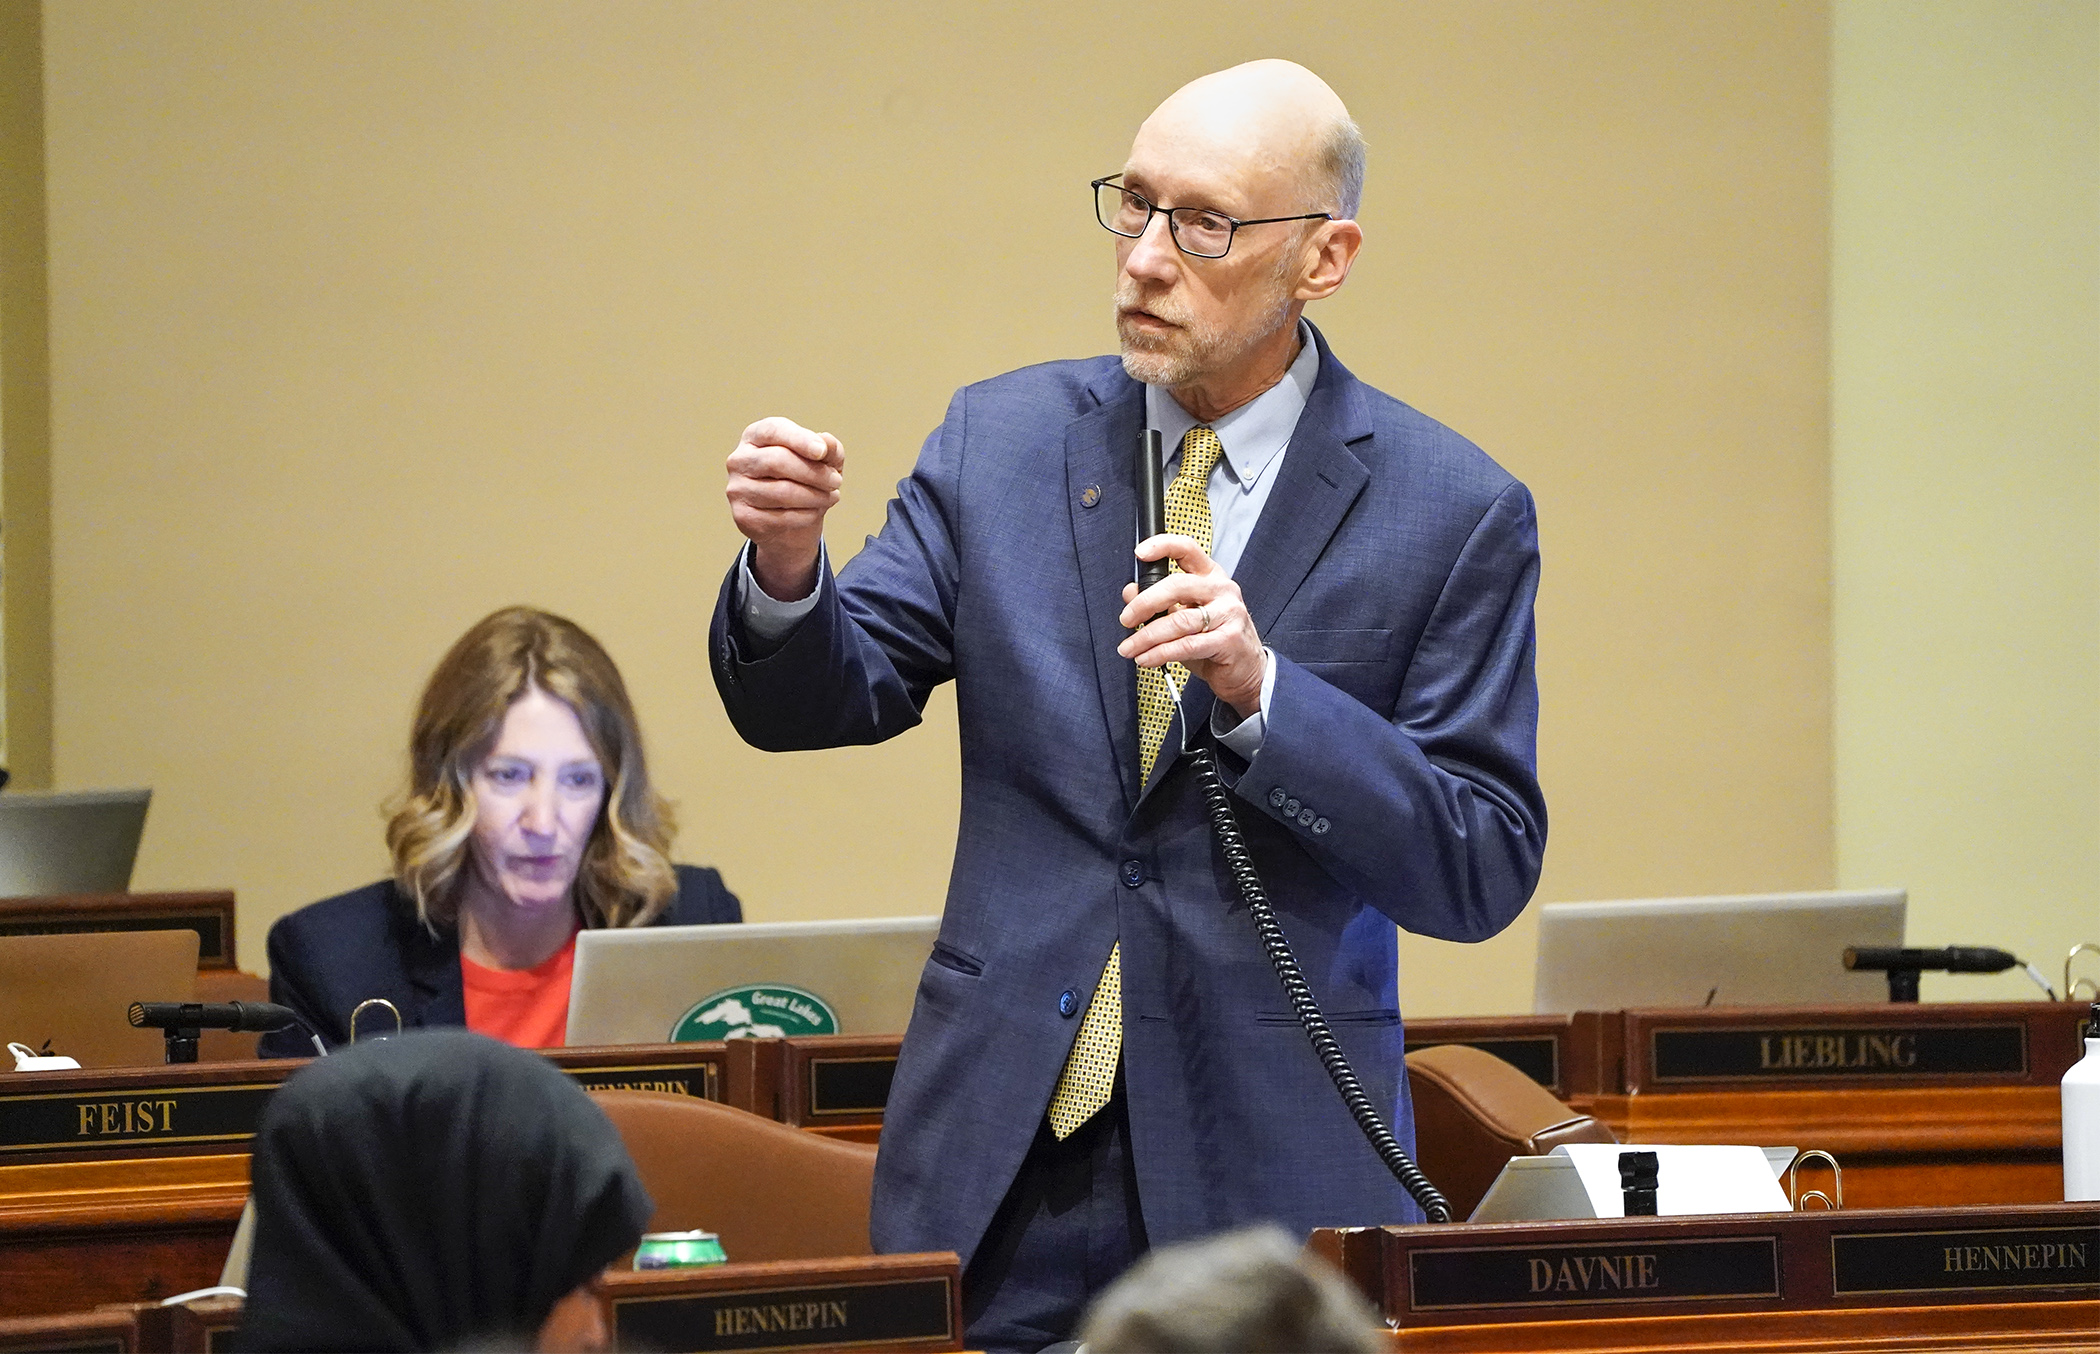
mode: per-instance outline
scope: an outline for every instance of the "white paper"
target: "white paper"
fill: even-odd
[[[1604,1144],[1562,1144],[1552,1155],[1566,1157],[1574,1164],[1597,1217],[1623,1217],[1623,1194],[1617,1160],[1624,1151],[1653,1152],[1657,1155],[1657,1213],[1662,1216],[1792,1211],[1764,1148],[1743,1146]]]

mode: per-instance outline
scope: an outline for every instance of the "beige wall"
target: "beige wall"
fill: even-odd
[[[1545,898],[1827,886],[1831,879],[1825,304],[1827,13],[1812,3],[1210,4],[1193,27],[1184,8],[1135,6],[253,3],[74,0],[46,11],[58,780],[156,787],[138,885],[237,887],[249,967],[274,916],[383,870],[375,804],[396,784],[409,705],[448,640],[492,606],[523,599],[568,612],[602,636],[630,676],[691,858],[718,862],[758,919],[916,911],[938,906],[955,829],[955,737],[945,696],[922,729],[884,748],[765,757],[733,738],[704,672],[703,625],[735,539],[720,498],[720,459],[746,420],[777,410],[838,431],[851,448],[853,485],[830,534],[840,555],[855,548],[957,384],[1026,362],[1108,349],[1111,244],[1088,217],[1084,180],[1116,167],[1143,112],[1185,77],[1258,54],[1305,60],[1346,97],[1372,142],[1366,253],[1347,290],[1316,316],[1356,372],[1476,438],[1538,492],[1544,531],[1542,766],[1553,814]],[[1530,922],[1483,948],[1406,944],[1408,1009],[1423,1014],[1527,1007]]]
[[[50,786],[52,758],[48,326],[44,173],[41,7],[37,0],[0,0],[0,593],[4,593],[4,643],[0,649],[5,698],[0,721],[0,760],[17,788]]]
[[[1844,0],[1834,23],[1833,432],[1836,601],[1837,837],[1841,880],[1909,884],[1913,943],[1992,943],[2037,959],[2058,983],[2064,952],[2077,940],[2100,941],[2100,158],[2100,3],[1884,3]],[[2034,986],[2013,975],[1927,979],[1927,998],[2030,997]]]

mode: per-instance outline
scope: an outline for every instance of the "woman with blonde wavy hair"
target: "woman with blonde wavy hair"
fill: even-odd
[[[279,920],[268,934],[272,1000],[295,1009],[330,1046],[348,1041],[350,1011],[368,998],[383,997],[400,1009],[405,1026],[463,1026],[525,1048],[559,1046],[565,1029],[575,934],[582,928],[740,921],[740,904],[713,869],[671,865],[672,811],[650,785],[637,721],[618,670],[596,640],[571,621],[532,608],[510,607],[482,619],[453,645],[427,682],[411,731],[409,784],[387,821],[395,877],[300,909]],[[299,1056],[305,1036],[287,1030],[262,1039],[264,1056]]]

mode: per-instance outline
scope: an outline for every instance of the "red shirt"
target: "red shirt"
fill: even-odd
[[[564,1044],[576,939],[573,934],[564,946],[540,964],[525,970],[506,970],[483,966],[460,955],[467,1028],[521,1048],[551,1048]]]

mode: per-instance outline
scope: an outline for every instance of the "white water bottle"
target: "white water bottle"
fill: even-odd
[[[2083,1058],[2066,1073],[2061,1085],[2063,1157],[2066,1201],[2100,1201],[2100,1003],[2094,1003],[2089,1011]]]

